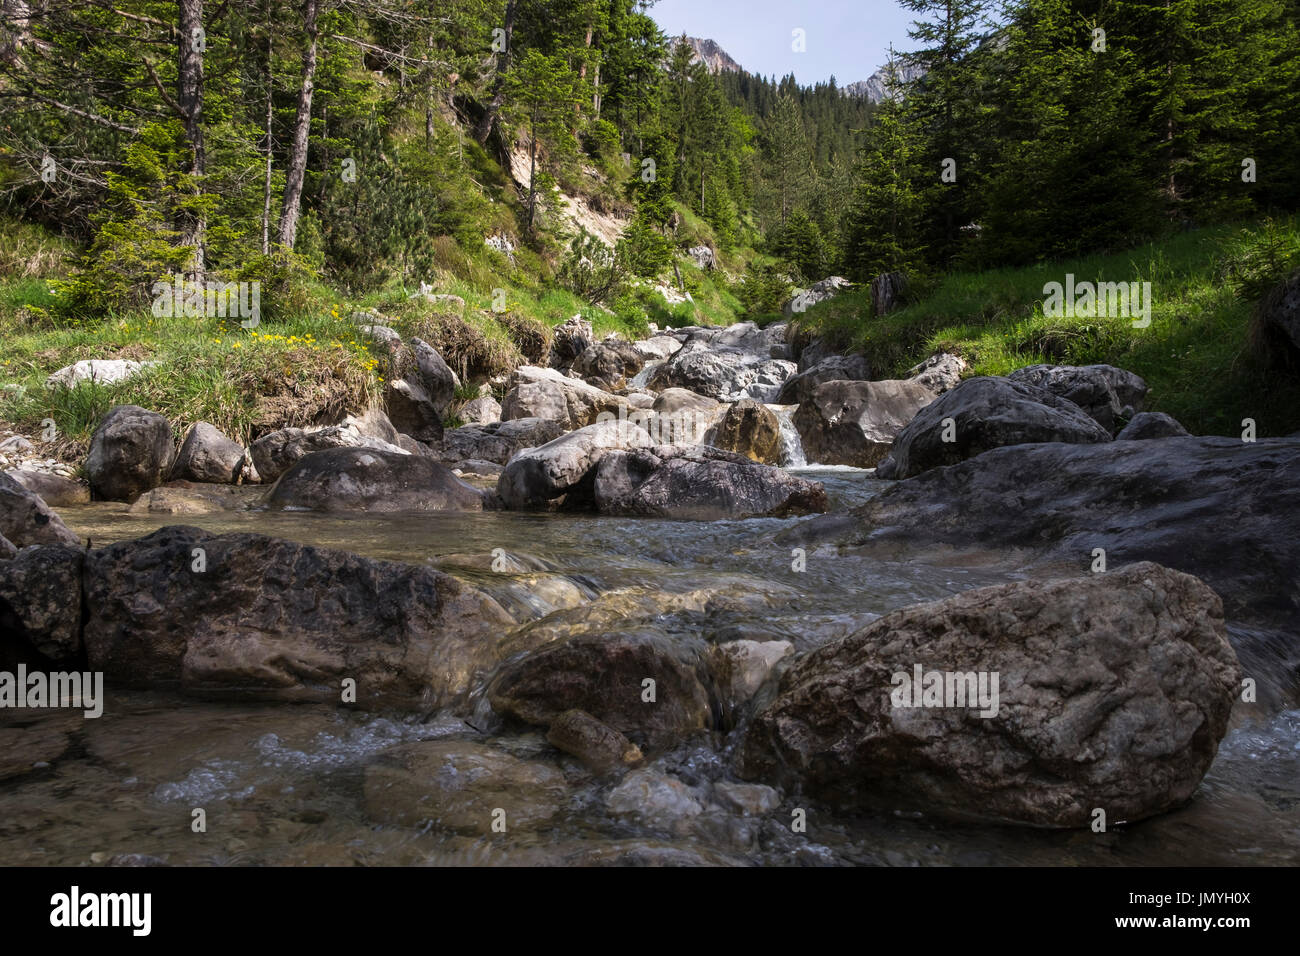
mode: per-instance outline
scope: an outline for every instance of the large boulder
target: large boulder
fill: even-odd
[[[974,548],[1001,558],[1017,553],[1045,563],[1090,568],[1100,547],[1110,565],[1149,560],[1201,577],[1223,597],[1230,620],[1295,634],[1300,628],[1300,480],[1300,439],[1269,439],[1250,442],[1215,436],[1096,444],[1037,444],[998,448],[953,467],[933,470],[892,486],[849,513],[812,520],[782,536],[783,545],[814,546],[831,540],[845,547],[879,548],[882,554],[902,549],[923,553],[935,549]]]
[[[776,465],[780,463],[782,440],[779,421],[774,413],[765,406],[747,398],[728,407],[717,428],[712,441],[714,447],[739,454],[753,461],[763,464]]]
[[[384,405],[392,424],[397,431],[421,442],[435,442],[441,439],[443,428],[442,421],[455,397],[455,391],[461,385],[458,376],[446,363],[438,351],[420,338],[412,338],[408,349],[390,340],[385,342],[391,357],[390,364],[395,371],[385,386]]]
[[[415,375],[439,416],[444,415],[455,397],[455,390],[461,385],[458,376],[446,363],[438,351],[419,338],[413,338],[410,343],[415,365]]]
[[[57,507],[90,503],[90,488],[84,483],[54,473],[23,468],[15,468],[4,473],[11,479],[29,491],[39,496],[48,506]]]
[[[250,455],[257,472],[263,482],[273,482],[297,462],[311,454],[334,448],[365,448],[402,454],[411,453],[400,446],[400,436],[384,413],[372,409],[362,416],[348,416],[342,424],[311,429],[285,428],[270,433],[256,440],[250,448]]]
[[[553,369],[567,370],[571,368],[579,355],[594,343],[594,336],[591,324],[579,315],[575,315],[554,328],[548,364]]]
[[[1148,440],[1172,437],[1185,437],[1190,433],[1174,418],[1164,413],[1140,412],[1132,418],[1116,436],[1116,440]]]
[[[75,659],[81,651],[81,593],[83,549],[57,544],[24,548],[10,560],[0,561],[0,637],[17,640],[56,663]],[[0,660],[6,656],[0,649]]]
[[[632,347],[637,350],[646,361],[660,361],[668,359],[681,348],[682,343],[675,337],[668,335],[656,335],[647,340],[642,340],[632,343]]]
[[[574,500],[565,504],[583,504],[590,494],[590,476],[603,456],[614,450],[651,446],[652,441],[645,429],[628,421],[605,421],[578,429],[539,447],[522,451],[508,463],[498,482],[497,491],[505,507],[519,509],[544,507],[556,499],[572,495]]]
[[[907,374],[908,379],[929,389],[937,395],[949,391],[960,383],[962,374],[967,368],[967,363],[959,356],[949,353],[940,352],[933,355],[910,369]]]
[[[1267,293],[1260,303],[1259,311],[1260,325],[1268,341],[1280,344],[1283,350],[1293,355],[1300,350],[1300,269]]]
[[[1045,389],[999,377],[977,377],[966,380],[925,407],[896,437],[890,455],[893,477],[906,478],[935,467],[954,464],[994,448],[1009,445],[1050,442],[1082,444],[1109,442],[1110,433],[1071,401]]]
[[[630,408],[627,400],[555,370],[524,366],[516,370],[513,379],[514,385],[502,401],[502,419],[507,421],[524,418],[539,418],[556,422],[567,430],[577,429],[594,423],[602,413],[618,413],[619,408]]]
[[[777,696],[756,718],[742,746],[744,776],[796,786],[840,804],[913,809],[949,816],[1051,827],[1085,827],[1100,808],[1108,822],[1133,821],[1177,807],[1191,798],[1214,757],[1239,688],[1240,668],[1225,633],[1221,602],[1213,590],[1195,578],[1148,562],[1087,578],[999,585],[891,613],[862,630],[817,649],[793,664],[781,679]]]
[[[158,486],[166,479],[174,459],[175,449],[171,426],[163,415],[132,405],[119,405],[110,409],[93,433],[85,466],[85,470],[93,494],[97,499],[115,501],[132,501],[143,492]]]
[[[565,430],[559,423],[539,418],[522,418],[509,421],[491,423],[484,425],[467,425],[447,431],[444,436],[438,456],[443,462],[455,462],[469,460],[485,461],[503,465],[522,450],[543,445],[561,436]]]
[[[701,327],[690,330],[687,334],[685,344],[688,348],[698,348],[735,350],[760,360],[785,357],[788,325],[782,322],[762,327],[751,321],[745,321],[721,328],[711,327]]]
[[[40,496],[24,487],[7,474],[0,474],[0,533],[19,549],[34,544],[66,544],[76,546],[80,544],[78,537],[66,527],[60,517],[49,508]]]
[[[645,357],[630,343],[616,339],[603,341],[584,350],[575,361],[573,367],[574,373],[589,383],[607,391],[612,391],[624,388],[628,380],[636,375],[645,365]]]
[[[864,356],[851,356],[831,355],[804,370],[799,372],[786,381],[775,403],[786,405],[798,404],[810,400],[814,390],[817,386],[830,381],[864,381],[870,378],[870,368]]]
[[[486,425],[501,421],[502,406],[490,395],[476,398],[464,404],[459,410],[457,414],[462,423],[467,424]]]
[[[774,517],[824,512],[828,503],[822,484],[788,474],[780,469],[758,464],[742,456],[706,446],[660,446],[604,455],[595,471],[594,495],[596,508],[603,514],[669,518],[681,520],[713,520],[729,518]]]
[[[482,493],[454,476],[449,469],[430,458],[368,449],[344,447],[317,452],[302,458],[280,477],[265,497],[267,506],[276,509],[335,512],[456,511],[482,511],[485,504]]]
[[[639,744],[656,749],[711,725],[711,711],[703,662],[704,645],[694,640],[671,640],[653,630],[630,628],[614,632],[582,634],[558,644],[551,644],[504,665],[488,686],[487,696],[495,713],[534,725],[549,726],[571,709],[581,710]]]
[[[244,447],[224,436],[215,426],[205,422],[197,422],[187,433],[171,470],[171,478],[201,482],[235,484],[241,477],[244,459]]]
[[[1147,390],[1146,382],[1135,374],[1112,366],[1099,364],[1087,366],[1063,366],[1037,365],[1025,367],[1013,372],[1008,376],[1009,380],[1043,388],[1075,404],[1112,434],[1119,429],[1118,419],[1141,409]]]
[[[461,704],[497,662],[497,638],[513,621],[494,599],[431,568],[373,560],[358,555],[251,534],[215,535],[193,527],[169,526],[148,536],[90,552],[85,556],[84,597],[88,611],[83,637],[91,670],[103,671],[108,681],[134,686],[177,688],[200,696],[342,703],[354,685],[356,705],[427,711]]]
[[[764,403],[774,403],[786,380],[795,373],[797,366],[788,360],[765,359],[737,348],[716,348],[691,342],[668,360],[656,368],[650,379],[650,387],[661,390],[674,387],[681,388],[721,401],[734,401],[748,397]]]
[[[937,399],[935,393],[912,381],[887,380],[883,381],[830,381],[815,387],[809,400],[800,405],[793,417],[793,423],[799,432],[806,459],[810,462],[868,468],[876,466],[889,452],[900,431],[917,417],[918,413]]]

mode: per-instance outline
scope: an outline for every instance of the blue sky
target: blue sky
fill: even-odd
[[[902,9],[894,0],[659,0],[649,11],[668,35],[685,34],[713,39],[748,71],[766,76],[794,73],[799,83],[809,85],[835,76],[840,85],[866,79],[886,61],[890,43],[898,50],[910,50],[913,45],[906,32],[914,15]],[[794,29],[805,30],[807,52],[792,51]]]

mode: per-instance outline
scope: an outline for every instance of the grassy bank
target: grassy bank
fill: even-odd
[[[806,333],[827,335],[841,348],[864,352],[878,377],[895,377],[937,349],[957,352],[970,362],[970,375],[1000,375],[1034,363],[1082,365],[1103,362],[1131,370],[1144,377],[1150,386],[1147,409],[1172,414],[1194,433],[1240,435],[1242,418],[1254,418],[1260,436],[1278,436],[1300,430],[1300,381],[1251,348],[1254,301],[1263,287],[1295,266],[1300,237],[1296,220],[1281,223],[1196,230],[1124,252],[1022,268],[949,275],[917,293],[917,301],[887,316],[872,316],[867,289],[861,288],[809,309],[799,322]],[[1065,281],[1068,272],[1078,281],[1150,281],[1153,302],[1150,327],[1136,329],[1129,318],[1085,317],[1053,318],[1043,314],[1044,283]]]

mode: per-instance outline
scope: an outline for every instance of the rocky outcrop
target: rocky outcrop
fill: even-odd
[[[481,511],[484,507],[484,498],[481,492],[455,477],[449,469],[429,458],[362,448],[336,448],[314,453],[303,458],[282,475],[266,495],[266,506],[275,509],[322,511],[328,512]]]
[[[1190,435],[1186,429],[1175,419],[1165,413],[1141,412],[1132,418],[1116,436],[1116,440],[1147,440],[1174,437],[1182,437]]]
[[[573,496],[574,501],[565,501],[571,505],[585,504],[591,493],[589,477],[604,455],[618,449],[645,447],[652,444],[650,436],[643,428],[625,421],[608,421],[578,429],[542,446],[522,451],[508,463],[498,482],[497,491],[505,507],[519,509],[545,507],[560,497]]]
[[[1033,365],[1014,371],[1007,377],[1010,381],[1024,383],[1042,388],[1075,404],[1112,434],[1119,429],[1118,418],[1130,416],[1141,409],[1147,390],[1145,381],[1133,373],[1107,365],[1073,366]]]
[[[103,671],[109,684],[181,689],[194,695],[287,701],[350,702],[344,680],[354,681],[356,705],[427,711],[460,704],[498,661],[494,648],[502,630],[514,622],[498,604],[477,590],[430,568],[372,560],[358,555],[250,534],[215,535],[192,527],[169,526],[143,538],[92,551],[85,556],[83,591],[88,612],[83,634],[90,669]]]
[[[1004,585],[971,591],[946,600],[896,611],[854,634],[814,650],[785,672],[773,703],[757,716],[743,743],[744,776],[784,782],[841,804],[916,809],[941,815],[1051,827],[1086,827],[1100,808],[1108,822],[1133,821],[1177,807],[1191,798],[1215,755],[1239,687],[1240,667],[1225,634],[1221,602],[1209,587],[1189,575],[1146,562],[1088,578]]]
[[[830,381],[815,387],[810,400],[800,405],[793,417],[793,423],[799,432],[805,456],[811,462],[869,468],[876,466],[890,451],[897,436],[927,406],[936,400],[935,393],[915,382],[890,380],[873,382]]]
[[[850,287],[851,283],[843,277],[832,276],[812,284],[808,289],[798,291],[783,307],[783,312],[786,317],[790,318],[805,311],[813,305],[835,297],[843,290]]]
[[[214,426],[206,422],[198,422],[190,428],[181,446],[171,470],[171,478],[201,482],[234,484],[240,481],[244,459],[244,448],[224,435]]]
[[[396,430],[419,441],[435,442],[441,439],[443,428],[442,421],[453,401],[460,382],[458,376],[448,366],[437,350],[418,337],[410,340],[409,352],[398,344],[387,343],[394,358],[393,365],[399,374],[386,383],[384,406]],[[394,439],[385,439],[395,444]]]
[[[633,451],[605,453],[595,471],[594,494],[596,508],[603,514],[670,518],[680,520],[711,520],[767,516],[776,517],[826,511],[827,501],[823,486],[752,461],[744,457],[705,446],[658,446]]]
[[[907,371],[908,379],[929,389],[937,395],[942,394],[954,388],[960,383],[962,374],[967,368],[967,363],[961,357],[948,353],[937,353]]]
[[[775,414],[763,405],[746,398],[729,407],[723,416],[713,437],[712,444],[719,449],[736,453],[761,464],[776,465],[780,463],[782,444],[779,422]]]
[[[92,359],[79,361],[71,365],[61,368],[47,377],[45,384],[47,388],[74,388],[84,382],[91,382],[102,385],[125,381],[159,364],[155,362],[142,362],[119,359]]]
[[[93,494],[97,499],[115,501],[132,501],[143,492],[158,486],[165,480],[174,460],[175,449],[171,427],[166,418],[161,415],[133,405],[119,405],[110,409],[93,434],[85,466],[85,470]]]
[[[779,394],[776,403],[786,405],[799,404],[810,400],[816,387],[829,381],[864,381],[870,378],[870,367],[864,357],[832,355],[822,359],[807,369],[799,372],[786,381]]]
[[[886,472],[883,461],[878,475],[907,478],[936,467],[954,464],[1000,446],[1047,442],[1086,444],[1110,441],[1110,433],[1074,403],[1044,389],[998,377],[969,378],[927,406],[897,435],[890,453],[890,469]]]
[[[728,402],[748,398],[765,403],[774,403],[785,382],[796,370],[795,363],[785,360],[765,359],[737,348],[719,348],[694,343],[686,345],[670,359],[655,369],[649,384],[654,389],[682,388],[713,399]]]
[[[700,648],[689,641],[671,641],[654,632],[630,629],[621,632],[582,634],[557,645],[547,646],[503,666],[488,686],[488,698],[495,713],[533,725],[550,726],[568,710],[580,709],[633,741],[651,748],[663,747],[710,725],[710,704],[699,661]]]
[[[463,424],[486,425],[501,421],[502,407],[492,396],[484,396],[472,400],[464,404],[457,414]]]
[[[514,385],[502,402],[502,418],[507,421],[524,418],[540,418],[555,422],[566,430],[578,429],[594,423],[603,412],[617,414],[620,407],[629,408],[627,400],[552,369],[525,366],[516,370],[513,379]]]

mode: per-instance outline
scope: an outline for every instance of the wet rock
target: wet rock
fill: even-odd
[[[7,474],[0,474],[0,533],[16,547],[21,548],[34,544],[66,544],[76,546],[80,544],[80,540],[46,504],[40,496],[29,490]]]
[[[91,670],[103,670],[107,682],[131,686],[178,688],[190,694],[239,699],[342,701],[344,679],[354,680],[357,706],[428,710],[459,705],[498,660],[495,647],[502,630],[514,622],[491,597],[430,568],[372,560],[353,554],[250,534],[215,535],[196,528],[171,525],[148,536],[89,552],[85,558],[84,593],[88,614],[83,636]],[[202,550],[202,571],[196,570],[195,549]]]
[[[98,499],[114,501],[132,501],[143,492],[162,484],[173,462],[175,451],[171,426],[164,416],[133,405],[118,405],[110,410],[93,433],[85,469],[93,495]]]
[[[908,379],[929,389],[937,395],[945,393],[960,384],[962,373],[967,369],[967,363],[961,357],[948,353],[937,353],[907,371]]]
[[[448,468],[429,458],[360,448],[334,448],[306,456],[285,472],[267,494],[266,503],[269,508],[334,512],[453,511],[482,511],[484,506],[483,493],[456,478]]]
[[[1112,434],[1118,429],[1117,419],[1128,409],[1140,410],[1147,391],[1146,382],[1135,374],[1109,365],[1068,366],[1034,365],[1014,371],[1007,377],[1011,381],[1037,386],[1074,403]]]
[[[468,425],[446,431],[438,455],[444,461],[478,460],[492,462],[503,466],[522,450],[542,446],[562,436],[566,432],[559,423],[538,418],[523,418],[510,421],[492,423],[485,425]]]
[[[579,497],[587,497],[588,489],[581,484],[603,457],[614,450],[649,446],[652,442],[648,433],[637,425],[624,421],[608,421],[578,429],[542,446],[520,452],[507,465],[498,482],[497,491],[506,507],[518,509],[544,507],[551,501],[576,492]]]
[[[606,800],[606,807],[613,815],[633,817],[645,824],[660,829],[672,829],[685,819],[701,814],[704,808],[687,786],[675,778],[652,770],[640,770],[629,773],[619,785],[610,792]]]
[[[244,455],[244,448],[224,435],[214,426],[206,422],[198,422],[190,428],[181,446],[171,470],[171,478],[203,482],[234,484],[239,481]]]
[[[506,421],[525,418],[539,418],[555,422],[567,431],[594,424],[603,413],[617,414],[620,408],[629,408],[626,399],[590,385],[579,379],[569,377],[555,370],[525,366],[516,370],[513,379],[515,384],[502,401],[502,418]]]
[[[913,808],[941,815],[1049,827],[1088,827],[1095,807],[1104,809],[1108,821],[1133,821],[1174,808],[1192,796],[1213,759],[1239,688],[1240,668],[1226,637],[1220,599],[1198,579],[1148,562],[1085,578],[1013,584],[975,590],[938,602],[902,609],[800,658],[784,673],[776,700],[755,718],[743,746],[744,777],[779,781],[839,804]],[[945,679],[944,674],[983,676],[985,699],[972,705],[951,693],[974,686]],[[927,699],[912,682],[918,670],[939,675],[939,692]],[[997,696],[991,694],[993,674],[998,675]]]
[[[546,739],[558,749],[576,757],[596,772],[602,773],[622,767],[634,766],[643,760],[640,749],[625,736],[584,711],[575,709],[560,714],[550,725]]]
[[[590,322],[583,320],[580,315],[575,315],[554,328],[548,364],[552,369],[570,369],[580,354],[593,344],[594,336]]]
[[[773,465],[779,464],[782,447],[780,424],[775,414],[759,403],[746,399],[729,407],[722,419],[713,438],[712,444],[719,449],[734,452],[758,463]]]
[[[832,355],[821,360],[807,369],[799,372],[786,381],[777,399],[777,404],[798,404],[810,400],[817,385],[832,381],[864,381],[870,378],[870,368],[864,357]]]
[[[63,755],[71,744],[70,738],[61,730],[54,727],[45,727],[38,725],[31,728],[0,728],[0,781],[22,776],[51,763]]]
[[[778,791],[767,785],[739,783],[720,781],[714,785],[713,791],[714,797],[723,807],[747,816],[760,816],[769,813],[781,805],[781,797]]]
[[[774,402],[786,380],[795,373],[797,367],[793,362],[764,358],[738,348],[707,345],[692,341],[657,368],[651,376],[649,384],[654,389],[682,388],[720,401],[734,401],[747,397],[765,403]]]
[[[1044,389],[998,377],[969,378],[921,410],[911,422],[899,432],[890,451],[896,478],[907,478],[936,467],[955,464],[994,448],[1009,445],[1051,442],[1083,444],[1110,442],[1110,434],[1074,403]]]
[[[64,545],[47,545],[25,548],[8,560],[0,562],[0,636],[18,640],[53,661],[60,662],[77,658],[82,648],[81,627],[82,606],[81,588],[83,549]]]
[[[38,496],[50,507],[58,507],[90,503],[90,488],[81,482],[48,472],[19,468],[5,472],[9,477],[20,485]]]
[[[617,340],[607,340],[591,346],[579,355],[573,366],[573,372],[589,383],[607,391],[625,388],[628,380],[636,375],[645,365],[645,358],[631,343]]]
[[[1172,437],[1182,437],[1190,435],[1186,429],[1172,417],[1163,413],[1141,412],[1134,416],[1130,422],[1116,435],[1116,440],[1148,440]]]
[[[186,481],[174,481],[141,495],[129,509],[130,514],[144,514],[195,515],[243,509],[249,506],[253,500],[248,491],[230,486],[216,486],[208,484],[197,484]]]
[[[559,644],[543,647],[503,666],[490,683],[487,696],[495,713],[534,725],[549,726],[567,710],[579,709],[633,740],[654,748],[665,746],[710,725],[710,703],[694,655],[699,651],[688,642],[672,641],[652,631],[629,629],[622,632],[581,634]]]
[[[752,699],[780,661],[793,653],[793,644],[784,640],[768,641],[737,640],[713,646],[710,651],[709,668],[720,698],[729,713],[734,713]]]
[[[491,396],[486,396],[471,400],[461,407],[457,415],[464,424],[471,424],[486,425],[501,421],[502,406]]]
[[[935,394],[923,386],[911,381],[831,381],[815,387],[811,400],[800,405],[793,417],[793,423],[799,432],[806,459],[810,462],[871,468],[887,456],[897,436],[927,406],[936,400]]]
[[[705,446],[692,447],[659,445],[644,450],[607,452],[596,469],[594,491],[596,509],[605,514],[671,518],[681,520],[707,520],[816,513],[826,510],[827,500],[823,486],[727,452]]]
[[[366,816],[375,822],[412,827],[428,823],[439,829],[491,836],[494,820],[503,819],[506,833],[536,828],[556,816],[567,789],[562,773],[537,761],[526,761],[481,744],[459,740],[434,740],[404,745],[386,750],[365,770],[364,797]]]

